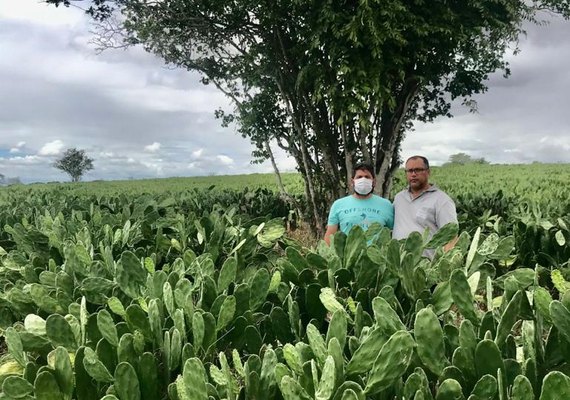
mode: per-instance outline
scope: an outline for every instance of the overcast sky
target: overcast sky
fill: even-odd
[[[49,8],[39,0],[0,0],[0,173],[8,177],[18,177],[24,182],[67,180],[67,176],[50,165],[68,147],[84,148],[95,161],[95,168],[85,176],[85,180],[271,172],[270,164],[250,165],[252,146],[231,128],[222,128],[213,111],[220,107],[230,110],[229,102],[214,89],[199,83],[197,74],[166,68],[161,61],[137,48],[95,53],[88,19],[78,8]],[[570,114],[568,110],[570,81],[570,22],[554,18],[547,27],[529,26],[527,38],[521,40],[521,54],[511,58],[512,76],[505,81],[500,73],[490,79],[488,92],[477,98],[479,113],[471,114],[460,106],[454,108],[455,119],[442,118],[430,125],[419,125],[405,138],[402,155],[424,154],[436,165],[446,161],[451,153],[465,152],[474,157],[482,157],[494,163],[570,162]],[[279,155],[279,166],[285,170],[293,170],[295,163],[284,155]]]

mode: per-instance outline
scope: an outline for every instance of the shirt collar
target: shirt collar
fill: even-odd
[[[430,192],[434,192],[438,190],[438,189],[435,184],[430,184],[430,185],[427,189],[422,192],[416,197],[412,199],[412,194],[410,186],[407,187],[407,190],[410,197],[410,199],[414,200],[423,196],[425,193]]]

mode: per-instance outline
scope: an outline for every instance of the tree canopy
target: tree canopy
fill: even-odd
[[[490,164],[484,157],[478,158],[473,158],[467,153],[460,152],[450,155],[449,160],[444,166],[449,165],[456,165],[477,164]]]
[[[214,85],[234,101],[235,111],[229,115],[218,109],[217,114],[225,124],[236,122],[241,135],[250,139],[257,149],[254,155],[259,159],[273,159],[273,147],[278,146],[294,157],[304,178],[310,215],[316,227],[322,228],[330,202],[347,193],[352,166],[359,161],[371,162],[375,167],[379,183],[377,193],[389,195],[393,174],[400,164],[399,151],[404,134],[411,129],[414,121],[432,121],[439,116],[450,116],[450,102],[458,97],[468,104],[472,95],[486,91],[485,81],[491,73],[501,69],[507,77],[510,72],[504,56],[510,48],[515,49],[524,21],[535,21],[540,10],[549,10],[569,17],[569,0],[461,0],[453,2],[442,0],[341,0],[337,1],[211,0],[100,0],[84,2],[89,5],[88,12],[98,21],[107,20],[115,11],[122,13],[118,29],[103,25],[104,46],[140,44],[172,65],[201,73],[203,83]],[[71,0],[47,0],[48,3],[69,5]],[[119,43],[114,41],[119,31],[124,35]]]
[[[88,171],[93,169],[93,160],[86,155],[85,150],[79,150],[75,148],[69,148],[64,153],[61,158],[55,161],[54,166],[70,175],[72,182],[76,182],[80,181],[82,176]]]

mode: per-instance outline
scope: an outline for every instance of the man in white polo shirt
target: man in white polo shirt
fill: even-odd
[[[416,231],[422,233],[428,228],[431,237],[441,228],[448,223],[452,222],[457,223],[457,216],[454,202],[448,195],[429,182],[430,169],[428,160],[422,156],[412,156],[406,161],[405,168],[406,176],[409,186],[396,195],[394,201],[395,216],[393,234],[394,239],[402,239],[407,238],[409,234]],[[455,245],[457,238],[444,245],[445,252]],[[433,258],[434,250],[424,253]]]

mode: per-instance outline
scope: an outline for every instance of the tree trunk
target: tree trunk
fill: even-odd
[[[419,80],[415,77],[411,77],[405,81],[397,97],[396,108],[392,111],[386,106],[383,107],[380,129],[380,138],[376,150],[376,172],[377,178],[382,189],[381,195],[388,198],[393,172],[393,158],[398,156],[399,147],[403,133],[402,126],[403,122],[412,103],[419,90]]]
[[[340,128],[341,130],[341,137],[344,145],[344,149],[346,172],[346,191],[348,194],[349,190],[351,181],[353,165],[353,160],[354,154],[350,151],[346,129],[346,125],[342,124]]]
[[[281,175],[275,160],[273,152],[271,148],[268,139],[265,142],[265,148],[270,159],[275,174],[278,187],[281,195],[289,204],[295,208],[300,218],[302,219],[304,218],[304,214],[299,204],[296,199],[287,192],[283,184]]]
[[[310,203],[312,207],[316,230],[316,234],[320,237],[324,236],[323,228],[324,226],[322,220],[322,213],[319,209],[318,205],[318,201],[315,189],[313,178],[313,172],[309,163],[309,156],[308,151],[306,145],[304,136],[301,133],[300,138],[300,143],[302,159],[304,168],[306,173],[305,178],[310,198],[309,199]]]

